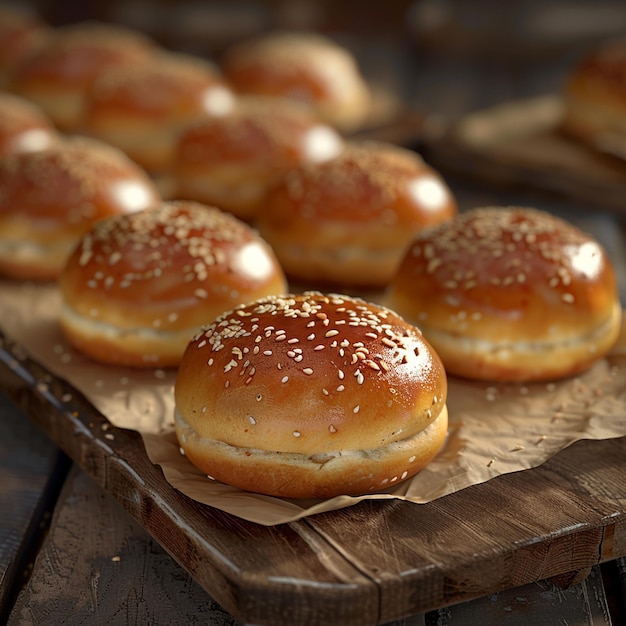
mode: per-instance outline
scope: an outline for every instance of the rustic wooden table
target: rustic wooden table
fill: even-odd
[[[57,424],[61,415],[0,362],[0,623],[14,626],[72,624],[202,624],[233,626],[240,623],[204,590],[210,587],[245,613],[272,614],[265,604],[283,607],[275,623],[301,625],[303,620],[288,621],[291,600],[325,597],[334,611],[352,591],[363,623],[414,626],[565,624],[572,626],[626,625],[626,493],[625,488],[626,442],[624,438],[589,448],[573,446],[553,464],[532,474],[537,493],[526,492],[523,479],[510,478],[501,482],[512,495],[541,510],[523,511],[538,529],[545,517],[545,532],[510,549],[480,537],[507,525],[496,505],[507,500],[489,487],[476,491],[478,502],[466,495],[425,509],[432,530],[443,520],[456,528],[459,545],[480,546],[484,577],[503,582],[517,579],[492,570],[520,564],[519,552],[527,550],[529,571],[516,571],[517,578],[535,581],[518,587],[504,583],[502,589],[475,599],[471,579],[463,581],[463,564],[454,564],[455,551],[439,544],[421,558],[420,548],[423,532],[399,504],[363,504],[344,514],[257,532],[252,525],[192,506],[180,523],[189,525],[176,537],[168,524],[177,517],[177,496],[153,491],[154,470],[143,464],[137,469],[132,437],[120,437],[114,445],[90,436],[83,420],[74,421],[77,443],[70,442]],[[459,6],[461,23],[466,17],[463,2],[426,2],[413,18],[419,44],[412,57],[387,56],[389,41],[382,42],[367,58],[372,75],[420,109],[451,117],[495,102],[559,89],[560,81],[574,54],[560,54],[543,39],[542,62],[535,55],[525,67],[517,55],[485,61],[486,40],[476,62],[467,64],[463,50],[441,54],[438,31],[424,29],[442,7]],[[463,209],[485,204],[529,204],[557,213],[593,233],[609,250],[618,272],[622,303],[626,303],[626,208],[608,211],[518,188],[512,193],[501,188],[449,178]],[[293,577],[260,579],[271,569],[252,561],[262,553],[268,560],[293,559]],[[339,612],[331,621],[324,605],[297,603],[308,624],[345,624]],[[442,605],[390,622],[394,601],[408,607],[426,604],[434,597],[444,598]],[[201,526],[213,530],[204,557],[211,565],[203,570],[194,549],[203,540],[192,533]],[[174,559],[163,547],[179,546],[182,558]],[[254,583],[254,594],[247,596],[240,580]],[[485,527],[465,525],[464,514]],[[67,457],[53,441],[66,442]],[[358,612],[354,605],[346,610],[346,618]],[[570,480],[579,463],[587,466]],[[539,11],[542,3],[527,3]]]

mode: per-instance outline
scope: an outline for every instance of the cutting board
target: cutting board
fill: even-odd
[[[273,527],[260,526],[200,504],[180,494],[166,482],[159,468],[149,461],[138,433],[116,428],[77,391],[27,356],[22,348],[9,338],[0,334],[0,387],[84,470],[105,489],[228,611],[243,623],[278,626],[375,625],[551,577],[565,587],[585,577],[593,565],[626,555],[626,438],[577,442],[537,468],[505,475],[423,505],[394,500],[376,500]]]

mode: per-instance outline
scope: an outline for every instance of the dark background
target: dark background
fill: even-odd
[[[603,39],[626,33],[626,2],[622,0],[268,0],[194,0],[190,1],[146,0],[32,0],[13,3],[21,7],[29,7],[49,24],[58,26],[89,19],[120,23],[143,31],[168,48],[217,59],[222,51],[232,43],[260,32],[275,29],[311,29],[330,35],[355,52],[367,77],[391,90],[405,102],[420,110],[454,116],[501,100],[560,90],[568,70],[586,49]]]

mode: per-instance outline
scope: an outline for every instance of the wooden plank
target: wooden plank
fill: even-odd
[[[365,502],[351,509],[312,517],[308,522],[332,544],[344,548],[347,558],[380,584],[382,619],[394,617],[415,612],[415,607],[439,607],[554,576],[583,571],[601,560],[609,560],[626,552],[626,486],[622,476],[626,455],[626,438],[605,441],[581,442],[573,445],[537,469],[505,475],[425,505],[414,505]]]
[[[215,603],[191,577],[163,551],[119,505],[116,501],[84,473],[74,468],[61,495],[48,536],[38,557],[27,588],[22,592],[8,621],[8,625],[73,623],[78,624],[101,623],[166,625],[173,624],[205,624],[209,626],[234,626],[236,621]]]
[[[0,394],[0,592],[0,623],[3,623],[21,583],[27,579],[29,566],[35,550],[45,529],[61,483],[69,461],[50,440],[4,394]]]

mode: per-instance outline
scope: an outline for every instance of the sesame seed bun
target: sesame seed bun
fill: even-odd
[[[118,150],[95,140],[82,138],[60,139],[45,150],[17,153],[0,159],[0,274],[21,279],[56,279],[79,238],[97,221],[109,216],[143,209],[159,201],[157,190],[145,172]]]
[[[304,294],[264,298],[224,314],[196,335],[185,351],[175,383],[176,428],[180,446],[190,461],[211,477],[242,489],[283,497],[306,498],[365,493],[380,490],[416,474],[439,452],[447,433],[447,380],[440,360],[418,331],[391,311],[355,298],[309,292]]]
[[[564,91],[564,116],[562,122],[562,129],[574,138],[594,147],[611,149],[614,145],[618,145],[623,157],[626,153],[624,146],[626,139],[626,37],[605,42],[589,51],[573,69],[566,83]]]
[[[83,126],[86,132],[122,149],[145,169],[152,172],[164,172],[173,165],[174,152],[179,135],[186,126],[197,119],[213,115],[220,117],[230,111],[235,103],[235,96],[222,78],[218,68],[207,61],[184,54],[162,53],[139,65],[118,66],[103,73],[91,86],[85,97]]]
[[[241,99],[231,114],[219,118],[208,117],[189,126],[180,134],[173,166],[178,196],[216,205],[243,219],[253,220],[268,189],[278,182],[289,169],[301,163],[324,161],[337,155],[343,147],[343,141],[337,132],[329,126],[320,122],[307,108],[289,100],[274,98],[249,97]]]
[[[100,221],[82,238],[63,270],[59,282],[63,303],[60,319],[61,327],[68,340],[81,351],[99,362],[137,367],[176,366],[190,340],[205,321],[239,304],[265,295],[287,291],[284,276],[270,249],[249,226],[214,208],[193,202],[164,202],[140,212]]]
[[[621,309],[614,271],[609,259],[599,243],[569,223],[548,213],[521,207],[485,207],[461,213],[456,219],[417,236],[408,250],[387,292],[386,304],[420,327],[441,357],[448,373],[474,379],[501,381],[534,381],[555,379],[579,373],[606,354],[617,340],[621,323]]]
[[[47,148],[55,142],[59,136],[51,121],[36,105],[21,97],[5,92],[0,92],[0,157],[17,152],[34,151]]]
[[[364,124],[369,114],[371,105],[371,94],[354,57],[348,50],[328,38],[316,33],[298,32],[273,32],[236,44],[228,49],[222,58],[222,68],[225,76],[239,94],[284,97],[298,101],[312,108],[321,120],[333,125],[344,132],[356,130]]]
[[[452,218],[457,212],[456,201],[442,178],[415,153],[407,149],[380,142],[348,142],[344,150],[335,158],[317,164],[303,164],[291,170],[267,195],[259,211],[257,225],[264,238],[271,244],[288,275],[296,279],[317,284],[332,284],[344,287],[384,287],[393,276],[405,250],[414,235],[422,229]]]
[[[11,90],[38,104],[61,130],[68,132],[81,131],[85,93],[96,78],[110,68],[144,62],[156,51],[156,47],[150,39],[135,31],[121,26],[94,22],[83,22],[57,28],[52,36],[14,72],[10,86]]]

